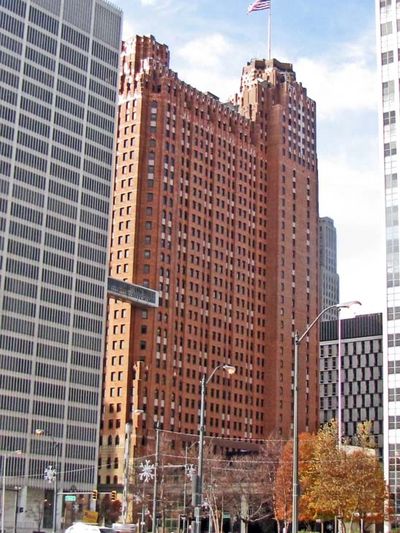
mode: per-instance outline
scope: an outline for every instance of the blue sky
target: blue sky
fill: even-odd
[[[338,231],[339,273],[341,277],[341,301],[360,299],[363,303],[362,313],[382,311],[384,307],[384,265],[383,190],[379,167],[377,138],[378,120],[377,111],[378,83],[375,54],[375,23],[374,0],[272,0],[272,53],[277,59],[293,63],[297,76],[317,103],[319,175],[320,181],[320,214],[334,219]],[[253,57],[265,57],[267,49],[267,27],[266,10],[247,15],[248,0],[113,0],[124,12],[124,38],[138,34],[151,34],[170,47],[172,69],[178,72],[180,78],[201,90],[210,91],[224,99],[238,90],[242,66]]]

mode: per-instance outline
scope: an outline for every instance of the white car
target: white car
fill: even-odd
[[[72,525],[65,530],[65,533],[116,533],[114,528],[106,527],[81,522],[77,522]]]

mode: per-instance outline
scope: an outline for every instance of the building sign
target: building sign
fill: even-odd
[[[95,511],[85,510],[84,513],[82,520],[84,523],[93,524],[97,524],[98,522],[98,512]]]
[[[149,288],[129,283],[109,277],[108,280],[108,295],[117,299],[128,302],[138,307],[151,307],[155,308],[158,307],[159,297],[158,292]]]

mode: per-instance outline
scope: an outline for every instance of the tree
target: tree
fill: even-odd
[[[354,444],[363,448],[375,449],[376,445],[375,438],[372,432],[373,425],[371,421],[366,421],[357,424],[356,437],[355,435]]]
[[[385,515],[385,502],[388,497],[382,469],[374,453],[364,449],[359,449],[350,454],[348,458],[349,473],[353,482],[352,484],[353,492],[352,499],[349,506],[348,513],[352,520],[355,519],[360,522],[360,528],[363,532],[364,527],[376,522],[382,522],[387,518]]]
[[[293,442],[288,441],[282,451],[276,476],[275,489],[275,518],[278,524],[282,523],[286,529],[291,521],[292,513],[292,504],[293,458]],[[314,436],[307,433],[301,433],[299,437],[299,481],[302,488],[308,482],[303,473],[307,468],[313,452]],[[301,520],[306,520],[310,518],[307,507],[300,498],[299,507],[299,515]]]
[[[325,425],[318,433],[315,442],[312,460],[303,475],[303,491],[302,502],[307,508],[307,513],[315,519],[333,519],[336,515],[342,523],[343,531],[346,531],[346,523],[352,524],[355,520],[365,524],[383,520],[387,514],[385,510],[388,493],[385,484],[382,468],[374,451],[366,447],[344,446],[337,446],[337,429],[336,422]],[[371,442],[371,438],[368,434],[368,424],[361,427],[360,442],[366,444]]]
[[[109,525],[114,523],[118,521],[119,517],[121,516],[122,506],[119,500],[112,501],[110,495],[106,494],[102,499],[100,503],[100,515],[104,520],[105,525]]]
[[[227,483],[230,496],[229,501],[230,513],[247,525],[274,517],[275,513],[275,479],[282,447],[282,440],[271,437],[264,444],[246,455],[238,454],[232,458],[229,465]]]
[[[348,498],[351,492],[348,484],[346,481],[346,467],[345,455],[337,445],[337,427],[335,422],[324,426],[318,433],[315,439],[312,459],[307,466],[306,470],[302,476],[306,482],[306,487],[302,494],[303,503],[307,506],[308,515],[315,519],[331,519],[335,517],[343,518],[345,514],[344,511],[345,502]]]
[[[302,434],[299,438],[299,482],[300,486],[299,517],[302,522],[319,519],[324,520],[338,518],[342,523],[342,531],[346,531],[346,524],[351,524],[355,521],[360,523],[361,528],[372,523],[388,518],[389,510],[387,505],[388,493],[384,480],[382,468],[373,449],[367,447],[373,444],[370,423],[360,424],[357,439],[360,446],[338,446],[337,426],[335,420],[322,428],[317,435]],[[277,474],[275,487],[276,501],[276,519],[287,527],[291,520],[292,508],[292,443],[288,442],[283,450]]]

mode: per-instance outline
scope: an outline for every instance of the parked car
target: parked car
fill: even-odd
[[[115,529],[108,527],[99,526],[94,524],[90,524],[81,522],[76,522],[65,530],[65,533],[116,533]]]

